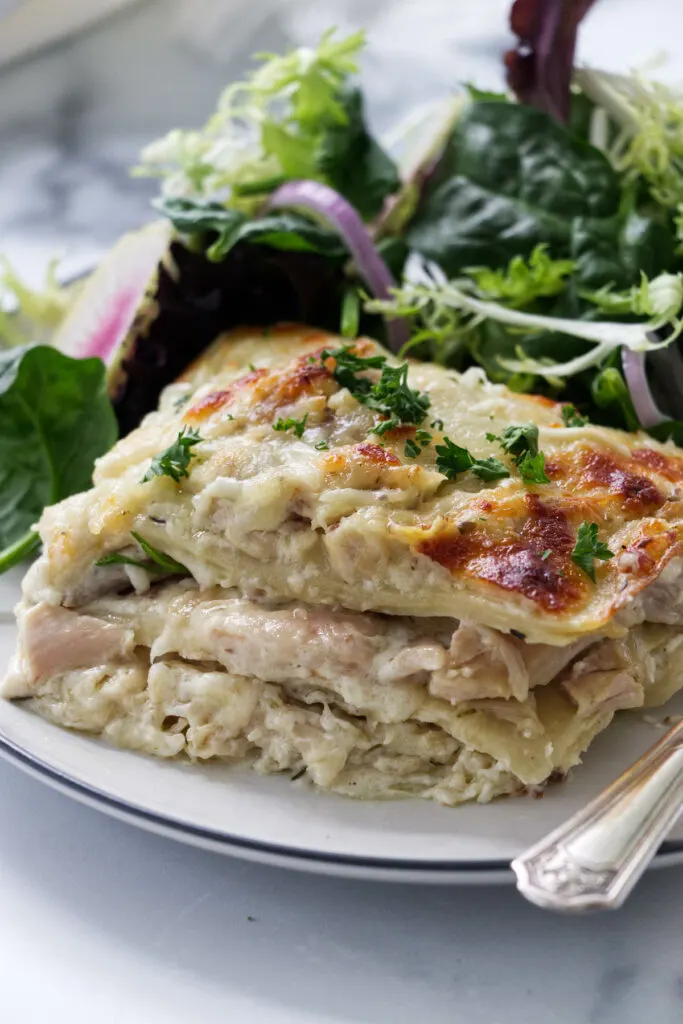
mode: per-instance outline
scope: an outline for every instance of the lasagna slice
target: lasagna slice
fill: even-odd
[[[590,426],[564,426],[560,405],[492,385],[480,374],[415,363],[403,368],[372,341],[353,342],[286,325],[261,332],[242,330],[223,337],[162,398],[158,409],[98,463],[94,488],[46,510],[39,525],[45,551],[26,576],[19,617],[20,645],[3,688],[5,697],[29,699],[35,710],[61,725],[98,733],[118,744],[158,755],[250,761],[260,771],[304,772],[322,788],[367,798],[411,794],[454,803],[534,789],[569,770],[618,709],[661,703],[682,685],[683,452],[645,436]],[[513,438],[532,435],[541,456],[526,473]],[[375,398],[384,379],[401,392],[395,417]]]

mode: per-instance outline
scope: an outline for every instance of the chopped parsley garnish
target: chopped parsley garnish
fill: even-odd
[[[590,523],[583,521],[579,527],[575,546],[571,555],[571,560],[595,583],[595,574],[594,559],[609,560],[615,556],[605,543],[598,540],[598,527],[596,523]]]
[[[415,438],[407,440],[405,446],[404,453],[407,458],[415,458],[420,454],[422,450],[430,444],[432,440],[432,435],[427,431],[423,429],[417,429],[415,433]]]
[[[324,350],[320,357],[323,364],[330,358],[334,359],[335,365],[332,374],[341,387],[348,389],[359,402],[363,400],[358,396],[366,394],[370,391],[373,385],[371,379],[356,375],[371,369],[382,369],[386,362],[386,357],[381,355],[368,357],[363,357],[356,355],[351,346],[343,346],[334,350]]]
[[[145,560],[134,559],[119,553],[112,553],[95,562],[96,566],[100,567],[117,564],[129,565],[144,569],[150,573],[180,575],[190,575],[189,570],[181,563],[157,549],[137,533],[131,530],[131,534],[147,557]]]
[[[561,413],[564,426],[569,427],[583,427],[589,423],[589,418],[580,414],[576,408],[572,403],[563,404]]]
[[[444,429],[444,422],[441,418],[437,418],[431,422],[430,425],[433,429],[441,431]]]
[[[487,433],[486,438],[490,441],[498,441],[503,449],[509,454],[519,458],[528,453],[533,456],[538,453],[538,443],[539,433],[538,428],[533,422],[508,426],[501,435]]]
[[[301,438],[306,427],[306,423],[308,418],[308,413],[302,419],[298,420],[290,417],[285,419],[279,418],[273,425],[273,430],[281,432],[291,431],[295,434],[297,438]]]
[[[435,447],[437,457],[436,462],[437,470],[449,479],[453,480],[460,474],[470,469],[474,463],[474,459],[467,449],[457,445],[448,438],[444,436],[444,443]]]
[[[385,415],[388,418],[373,426],[373,432],[381,435],[401,424],[421,424],[424,420],[430,404],[429,397],[410,387],[407,382],[408,364],[395,367],[384,364],[382,370],[381,378],[361,400],[367,406]]]
[[[545,471],[545,457],[538,447],[539,432],[537,426],[532,423],[512,425],[506,428],[501,435],[486,432],[487,441],[498,441],[503,449],[513,457],[518,470],[525,483],[536,484],[551,483]]]
[[[316,450],[324,451],[329,450],[329,444],[323,440],[317,442],[314,446]]]
[[[473,474],[485,481],[491,481],[506,478],[510,476],[509,472],[502,462],[492,456],[484,459],[474,459],[472,469]]]
[[[320,357],[323,363],[329,358],[336,360],[333,375],[341,387],[347,388],[356,400],[387,417],[373,427],[373,432],[380,436],[402,424],[420,425],[424,420],[431,403],[429,397],[410,387],[407,381],[408,363],[395,367],[387,364],[386,356],[361,357],[356,355],[351,347],[345,346],[336,350],[325,350]],[[371,369],[381,369],[381,378],[377,381],[357,375]]]
[[[521,477],[525,483],[536,484],[541,484],[550,483],[550,480],[545,470],[545,455],[540,451],[533,455],[528,452],[516,460],[516,464]]]
[[[437,470],[449,479],[453,480],[459,474],[469,470],[482,480],[489,481],[509,477],[509,472],[503,464],[495,458],[477,459],[465,448],[457,445],[448,438],[444,436],[444,444],[435,446],[437,456],[436,463]]]
[[[163,452],[153,458],[149,469],[140,482],[148,482],[156,476],[168,476],[177,483],[184,477],[189,477],[188,467],[195,454],[191,449],[203,440],[197,430],[183,428],[172,445]]]

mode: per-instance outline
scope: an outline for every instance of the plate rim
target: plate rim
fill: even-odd
[[[308,850],[304,848],[250,839],[196,824],[173,816],[163,814],[115,796],[96,786],[90,785],[61,770],[0,734],[0,757],[42,782],[85,805],[148,831],[191,845],[226,855],[292,869],[382,881],[454,884],[474,884],[515,883],[509,861],[503,858],[477,861],[458,859],[439,861],[405,860]],[[652,867],[664,867],[683,862],[683,840],[667,839],[660,846],[652,863]]]

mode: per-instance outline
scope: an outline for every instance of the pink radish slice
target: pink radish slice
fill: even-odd
[[[54,346],[74,357],[99,357],[109,366],[128,334],[136,314],[155,276],[159,264],[168,249],[171,235],[169,222],[156,222],[141,230],[124,236],[105,257],[85,285],[80,295],[59,328],[53,340]]]

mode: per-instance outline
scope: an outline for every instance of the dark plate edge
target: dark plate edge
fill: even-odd
[[[57,769],[0,736],[0,756],[31,774],[43,777],[45,781],[82,802],[97,804],[102,811],[113,813],[149,830],[156,830],[175,838],[189,837],[238,854],[277,858],[283,866],[304,866],[311,863],[339,868],[392,873],[399,879],[406,873],[457,875],[506,875],[511,883],[514,879],[507,860],[466,861],[462,860],[444,861],[400,860],[327,853],[245,839],[225,832],[220,832],[157,813],[119,799],[95,787],[90,786]],[[655,862],[674,855],[683,854],[683,840],[667,840],[659,847]]]

